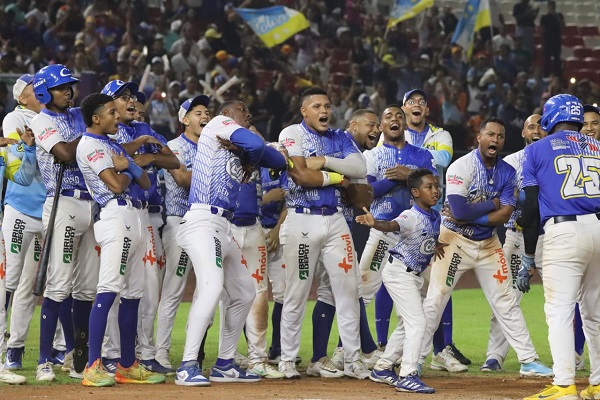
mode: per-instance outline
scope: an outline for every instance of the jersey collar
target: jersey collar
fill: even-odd
[[[98,140],[104,141],[108,141],[112,140],[107,136],[101,135],[98,135],[87,131],[85,132],[84,132],[83,136],[85,136]]]
[[[435,220],[437,217],[433,209],[429,212],[426,211],[421,208],[415,203],[414,202],[413,207],[417,212],[418,212],[426,216],[432,220]]]
[[[195,147],[197,147],[197,143],[195,143],[191,140],[183,133],[179,136],[189,143]]]

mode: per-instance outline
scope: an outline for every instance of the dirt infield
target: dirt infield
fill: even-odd
[[[0,386],[0,399],[5,400],[36,399],[85,400],[90,399],[126,399],[130,400],[167,399],[187,400],[208,399],[325,399],[371,399],[418,398],[434,400],[474,399],[481,400],[495,400],[520,399],[539,391],[551,381],[539,379],[524,379],[513,376],[471,376],[462,374],[446,375],[425,376],[424,380],[438,391],[434,395],[420,396],[414,394],[400,393],[390,386],[374,383],[368,380],[360,381],[347,378],[330,380],[314,378],[304,378],[300,380],[282,380],[270,381],[266,380],[253,384],[214,384],[210,387],[200,388],[188,388],[177,386],[171,380],[163,385],[148,386],[130,385],[119,385],[113,388],[85,388],[79,385],[20,386],[16,387]],[[588,384],[582,379],[578,379],[577,387],[581,390]]]

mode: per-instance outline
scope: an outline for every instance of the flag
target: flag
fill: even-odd
[[[472,54],[473,46],[474,34],[482,28],[491,25],[490,0],[468,0],[461,18],[454,32],[451,42],[461,46],[465,51],[469,60]]]
[[[285,41],[296,33],[309,27],[309,22],[303,14],[293,9],[282,6],[274,6],[272,7],[258,9],[236,8],[235,10],[238,14],[250,27],[269,48],[273,47]]]
[[[414,17],[421,12],[428,8],[432,7],[434,4],[434,0],[395,0],[394,4],[390,13],[389,20],[388,19],[387,29],[389,29],[400,22],[410,19]]]

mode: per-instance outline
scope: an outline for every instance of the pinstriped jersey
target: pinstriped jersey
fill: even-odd
[[[425,270],[429,263],[434,253],[440,230],[441,217],[438,211],[432,209],[430,213],[423,210],[415,204],[409,209],[402,212],[398,217],[394,219],[399,225],[399,240],[389,251],[391,255],[400,260],[413,271],[421,272]]]
[[[60,142],[70,143],[82,136],[86,129],[81,112],[80,108],[70,108],[64,113],[54,113],[44,108],[39,114],[32,119],[31,124],[32,131],[34,132],[37,146],[37,159],[46,189],[46,193],[47,197],[53,197],[55,193],[55,183],[59,167],[58,163],[54,163],[54,157],[50,152],[55,145]],[[86,190],[84,179],[75,161],[65,166],[61,189],[64,190]]]
[[[468,203],[475,203],[499,198],[501,206],[509,205],[514,207],[516,203],[516,174],[515,169],[503,160],[498,158],[494,167],[490,169],[486,168],[481,159],[478,148],[474,150],[452,163],[448,169],[446,178],[447,188],[447,196],[454,195],[459,195],[467,199]],[[494,235],[496,231],[496,226],[479,225],[471,223],[465,224],[457,224],[444,217],[442,222],[445,227],[467,238],[474,240],[481,240],[486,239]]]
[[[101,207],[105,206],[107,202],[113,199],[132,199],[132,195],[130,191],[133,181],[125,191],[119,194],[113,193],[99,176],[101,172],[109,168],[114,168],[114,164],[112,158],[112,151],[128,158],[130,163],[134,162],[126,153],[121,145],[105,136],[96,135],[86,132],[83,136],[77,147],[77,162],[85,179],[86,186],[93,198]]]
[[[413,169],[422,168],[428,169],[437,175],[437,171],[434,164],[432,155],[428,150],[411,145],[406,143],[402,149],[384,143],[383,145],[364,152],[367,166],[367,178],[370,182],[379,181],[385,179],[384,174],[386,170],[399,164]],[[376,219],[391,220],[395,218],[403,211],[411,208],[411,196],[409,191],[405,182],[398,181],[396,186],[389,192],[373,200],[370,210]]]
[[[323,135],[311,130],[302,122],[285,128],[280,134],[279,141],[288,151],[289,157],[299,156],[306,158],[316,156],[328,156],[342,159],[353,153],[360,153],[357,147],[344,131],[328,129]],[[338,206],[340,194],[339,190],[334,186],[311,188],[299,186],[288,175],[287,184],[289,188],[286,198],[287,207],[328,207],[333,208]]]
[[[215,206],[232,211],[237,208],[237,198],[240,188],[240,183],[243,178],[242,165],[238,156],[227,150],[222,148],[216,136],[228,140],[234,132],[242,127],[229,117],[219,115],[212,119],[204,128],[198,142],[197,151],[192,166],[192,181],[190,191],[189,204],[197,203]]]
[[[504,157],[504,161],[506,162],[514,168],[516,172],[516,186],[517,192],[520,192],[522,188],[523,178],[523,174],[524,148],[522,150]],[[510,228],[515,228],[515,222],[521,215],[522,211],[522,207],[521,203],[517,202],[515,209],[511,215],[510,219],[505,225],[505,227]]]
[[[523,168],[523,187],[538,186],[540,214],[542,226],[551,217],[569,215],[580,215],[600,212],[600,141],[575,131],[560,131],[546,137],[526,147]]]
[[[189,200],[189,189],[179,186],[171,174],[168,170],[164,170],[164,174],[166,190],[166,199],[165,203],[167,216],[178,216],[182,217],[189,209],[188,198]],[[190,140],[183,133],[180,136],[168,142],[167,145],[182,164],[186,166],[187,171],[192,171],[192,164],[197,148],[197,144]]]
[[[134,197],[143,201],[147,201],[151,205],[163,205],[164,199],[160,189],[158,168],[151,164],[143,168],[146,170],[151,185],[149,189],[143,189],[134,182],[132,190]],[[141,136],[148,135],[153,137],[164,145],[167,145],[166,139],[156,132],[146,123],[136,121],[132,121],[129,125],[119,124],[119,128],[115,137],[118,143],[122,144],[130,142]],[[148,144],[140,147],[136,152],[138,154],[155,154],[159,152],[159,146],[152,144]]]
[[[283,183],[287,180],[287,171],[278,171],[270,168],[262,167],[260,171],[261,175],[261,182],[262,194],[263,196],[270,191],[277,188],[282,188]],[[261,210],[261,222],[264,227],[274,227],[277,223],[283,206],[283,202],[272,202],[267,204],[262,203]]]

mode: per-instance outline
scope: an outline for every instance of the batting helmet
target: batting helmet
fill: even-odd
[[[138,85],[134,82],[130,81],[131,82],[125,82],[121,80],[112,80],[103,87],[101,93],[106,94],[116,99],[120,94],[122,92],[126,89],[130,90],[131,95],[136,95],[139,89]]]
[[[65,84],[74,84],[79,83],[79,80],[73,77],[69,69],[61,64],[55,64],[44,67],[38,71],[36,73],[33,80],[33,89],[36,97],[41,104],[48,104],[52,100],[52,96],[49,90],[58,86]]]
[[[578,125],[578,130],[580,130],[583,125],[583,116],[584,112],[582,104],[578,98],[569,94],[559,94],[548,99],[543,108],[543,114],[541,120],[541,126],[543,130],[549,133],[552,133],[552,129],[559,123],[564,122],[572,123]]]

